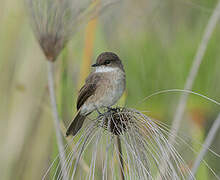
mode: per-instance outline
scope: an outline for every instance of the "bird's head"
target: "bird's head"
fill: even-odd
[[[103,52],[105,53],[101,53],[97,58],[96,63],[91,66],[93,67],[100,68],[98,67],[106,68],[104,67],[109,68],[107,67],[112,68],[119,68],[123,70],[124,72],[124,69],[122,63],[120,59],[115,53],[111,52]]]

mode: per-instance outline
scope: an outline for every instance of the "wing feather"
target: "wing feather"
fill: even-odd
[[[77,109],[78,111],[81,107],[90,96],[93,95],[97,87],[97,84],[100,79],[101,78],[100,73],[91,73],[86,80],[86,82],[82,87],[79,92],[79,94],[77,100]]]

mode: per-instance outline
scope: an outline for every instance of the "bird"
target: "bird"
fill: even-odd
[[[115,53],[111,52],[103,52],[96,58],[96,63],[92,65],[94,69],[88,76],[79,92],[76,105],[77,107],[77,112],[75,116],[66,131],[66,136],[70,135],[75,136],[81,128],[86,117],[94,111],[96,110],[100,114],[99,108],[106,108],[111,109],[111,105],[112,106],[117,103],[117,102],[125,91],[126,83],[126,77],[124,68],[122,62],[119,57]]]

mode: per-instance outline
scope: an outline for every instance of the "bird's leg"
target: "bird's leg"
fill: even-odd
[[[98,114],[98,119],[102,117],[103,115],[104,114],[100,112],[97,106],[95,106],[95,109]]]
[[[102,114],[96,106],[96,111],[100,117]]]
[[[113,112],[117,112],[117,108],[113,108],[110,106],[108,107],[107,105],[108,112],[115,111]]]

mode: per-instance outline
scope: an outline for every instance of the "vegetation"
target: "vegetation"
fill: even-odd
[[[112,51],[117,53],[124,63],[127,77],[127,87],[126,92],[118,105],[130,108],[134,108],[161,124],[166,124],[170,130],[179,100],[182,92],[169,92],[157,95],[143,101],[144,98],[160,90],[177,89],[183,89],[209,20],[218,2],[217,0],[168,0],[164,1],[154,0],[142,0],[138,1],[122,1],[103,8],[98,15],[85,26],[90,18],[80,21],[76,28],[72,25],[67,27],[69,31],[64,49],[57,56],[54,66],[55,87],[60,124],[64,144],[69,143],[68,151],[74,148],[83,132],[77,136],[73,140],[65,138],[65,129],[70,122],[76,110],[75,105],[77,93],[85,78],[90,70],[90,65],[96,58],[98,54],[104,51]],[[30,24],[31,18],[28,17],[27,7],[21,1],[1,0],[0,11],[0,98],[0,151],[0,170],[1,178],[6,180],[11,179],[41,179],[53,161],[59,153],[50,103],[47,81],[47,62]],[[177,139],[174,146],[190,168],[191,168],[213,123],[219,114],[220,106],[202,97],[190,94],[188,98]],[[191,90],[220,102],[220,85],[219,81],[220,75],[220,45],[220,24],[218,23],[214,29]],[[203,159],[207,162],[202,162],[196,174],[196,179],[217,179],[212,170],[219,176],[220,168],[220,146],[219,142],[220,134],[218,130],[210,149]],[[86,150],[83,157],[79,162],[83,169],[77,175],[89,172],[92,152]],[[102,164],[101,159],[97,165],[96,178],[102,179]],[[51,178],[55,172],[52,170],[49,174]],[[116,179],[120,173],[116,171]],[[89,10],[88,18],[92,15]],[[57,163],[52,167],[58,167]],[[67,17],[71,19],[73,15]]]

